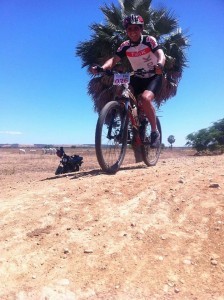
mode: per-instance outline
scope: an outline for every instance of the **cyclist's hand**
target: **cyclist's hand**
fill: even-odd
[[[103,68],[97,65],[96,66],[92,66],[90,70],[92,73],[92,74],[96,75],[104,70],[103,69]]]
[[[157,66],[156,64],[154,68],[155,74],[160,75],[164,74],[163,73],[163,68],[162,64],[158,63]]]

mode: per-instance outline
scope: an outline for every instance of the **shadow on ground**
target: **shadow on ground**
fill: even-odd
[[[82,171],[75,173],[68,173],[45,178],[40,180],[41,181],[51,180],[58,179],[66,177],[72,177],[69,179],[76,179],[84,177],[93,176],[102,175],[102,174],[110,176],[116,175],[116,172],[115,174],[111,174],[101,171],[103,170],[97,169],[96,170]],[[125,171],[137,169],[147,168],[147,166],[137,164],[139,165],[133,166],[127,166],[121,167],[119,171]]]

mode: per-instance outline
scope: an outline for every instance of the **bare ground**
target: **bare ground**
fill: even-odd
[[[1,183],[0,208],[0,299],[69,300],[94,299],[187,299],[202,300],[213,299],[220,300],[224,298],[224,155],[204,157],[193,156],[190,152],[165,151],[162,155],[156,167],[147,168],[142,164],[134,164],[132,156],[128,155],[123,167],[116,175],[106,175],[100,171],[93,150],[75,150],[84,156],[84,163],[80,172],[59,176],[53,176],[59,160],[56,156],[44,155],[37,152],[23,155],[11,150],[0,149],[0,177]]]

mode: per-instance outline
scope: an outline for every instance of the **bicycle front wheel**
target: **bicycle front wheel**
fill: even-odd
[[[119,169],[122,163],[125,156],[127,146],[128,124],[128,115],[125,109],[119,102],[115,101],[109,101],[104,107],[100,113],[96,127],[95,138],[95,147],[97,159],[100,166],[104,172],[111,173],[116,173]]]
[[[148,166],[155,166],[159,158],[161,150],[162,138],[162,131],[160,122],[157,116],[156,120],[157,124],[157,128],[160,134],[160,143],[155,147],[151,147],[150,144],[151,140],[150,139],[151,131],[151,127],[149,122],[147,122],[144,133],[145,135],[145,144],[141,146],[142,156],[144,163]]]

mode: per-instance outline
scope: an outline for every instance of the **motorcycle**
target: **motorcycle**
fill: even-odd
[[[83,162],[83,157],[76,155],[68,156],[70,155],[65,154],[63,147],[60,147],[60,149],[57,149],[56,154],[61,159],[60,163],[55,172],[55,175],[63,174],[72,172],[76,172],[80,170],[79,169]]]

